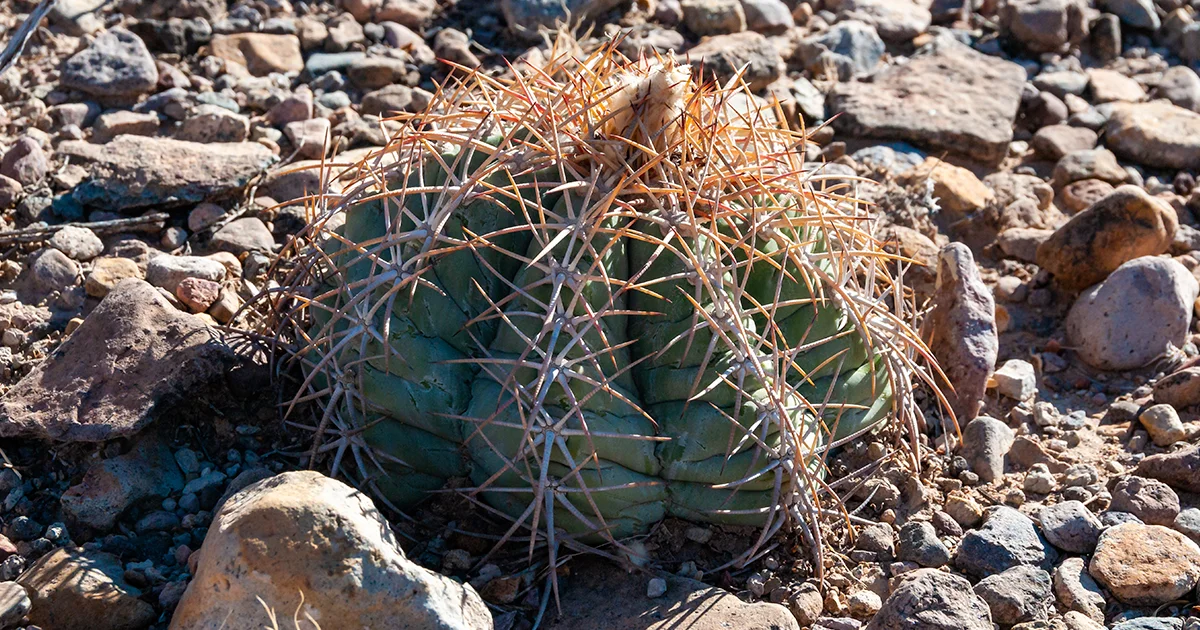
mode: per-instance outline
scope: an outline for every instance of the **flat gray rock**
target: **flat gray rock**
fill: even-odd
[[[81,204],[100,207],[112,211],[127,211],[151,206],[196,203],[231,192],[247,184],[251,178],[263,171],[279,159],[266,147],[254,142],[204,144],[163,138],[122,135],[106,144],[96,145],[81,141],[64,141],[57,150],[61,154],[88,163],[90,177],[74,188],[72,197]]]
[[[871,82],[838,83],[828,98],[830,114],[841,114],[834,124],[841,132],[854,136],[907,140],[924,148],[955,151],[984,162],[995,163],[1003,159],[1012,138],[1012,125],[1018,111],[1025,71],[1017,64],[980,53],[958,43],[940,42],[934,51],[916,56],[907,64],[894,66],[878,73]]]

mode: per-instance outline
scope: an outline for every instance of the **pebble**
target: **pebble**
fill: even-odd
[[[487,627],[491,615],[475,590],[421,567],[405,557],[390,529],[366,496],[320,474],[307,471],[287,473],[256,483],[230,498],[209,527],[192,581],[177,607],[171,626],[183,630],[218,626],[224,618],[253,619],[262,613],[257,598],[267,601],[294,601],[293,584],[307,584],[305,605],[314,617],[338,620],[343,627]],[[304,544],[316,538],[330,542],[322,545]],[[263,537],[264,526],[272,535]],[[280,513],[292,515],[281,520]]]
[[[923,567],[936,568],[944,565],[950,562],[951,556],[950,552],[937,536],[936,532],[932,524],[922,521],[914,521],[905,524],[900,530],[898,538],[896,556],[898,560],[913,562]]]
[[[1141,424],[1146,430],[1155,444],[1162,447],[1168,447],[1185,439],[1186,431],[1176,409],[1168,404],[1159,404],[1152,406],[1142,412],[1138,419]]]
[[[1200,543],[1200,508],[1190,507],[1180,511],[1176,517],[1173,524],[1174,529],[1184,534],[1194,541]]]
[[[140,278],[142,273],[136,262],[128,258],[110,257],[96,259],[84,282],[85,291],[92,297],[103,298],[122,280],[128,278]]]
[[[92,127],[92,142],[105,143],[121,135],[132,135],[147,136],[154,135],[159,130],[160,124],[159,115],[150,111],[142,113],[126,110],[119,110],[103,113],[97,117]]]
[[[209,46],[213,56],[244,66],[253,76],[265,76],[275,72],[282,73],[295,73],[305,68],[299,40],[295,35],[259,33],[214,34]]]
[[[1200,114],[1177,106],[1166,101],[1160,100],[1146,103],[1123,104],[1115,108],[1105,127],[1105,143],[1118,155],[1147,166],[1174,169],[1185,169],[1194,170],[1200,167]]]
[[[1043,533],[1047,540],[1057,548],[1071,553],[1088,554],[1094,549],[1103,527],[1099,519],[1080,501],[1064,501],[1060,503],[1042,508],[1038,516]]]
[[[1013,359],[1005,362],[997,368],[993,376],[999,393],[1009,398],[1020,401],[1029,400],[1037,394],[1037,379],[1035,370],[1029,362],[1019,359]]]
[[[906,574],[884,602],[880,610],[867,626],[868,630],[906,630],[918,628],[925,630],[994,630],[988,604],[973,592],[970,582],[960,576],[933,569],[918,569]]]
[[[150,259],[147,265],[146,274],[146,280],[152,285],[163,288],[174,294],[180,282],[187,278],[196,278],[218,283],[224,280],[226,276],[226,267],[216,260],[206,257],[188,256],[159,255]]]
[[[1001,573],[985,577],[974,586],[974,592],[989,605],[993,620],[1003,626],[1009,626],[1032,621],[1048,619],[1048,606],[1051,596],[1051,576],[1045,571],[1039,568],[1027,566],[1015,566]]]
[[[860,619],[870,619],[879,612],[882,607],[882,601],[879,595],[869,590],[861,590],[852,594],[848,599],[848,610],[853,617]]]
[[[1048,569],[1053,566],[1058,554],[1038,532],[1033,522],[1025,515],[1010,507],[999,506],[988,509],[981,527],[966,533],[960,543],[954,558],[955,567],[967,574],[978,578],[997,573],[1018,565],[1027,565]]]
[[[1058,601],[1064,608],[1084,614],[1087,618],[1103,623],[1106,600],[1100,588],[1088,572],[1086,562],[1083,558],[1072,557],[1066,559],[1055,569],[1053,577],[1053,588]]]
[[[983,509],[972,497],[959,494],[951,494],[947,499],[943,510],[963,528],[971,528],[977,525],[983,519]]]
[[[86,48],[67,59],[63,66],[60,81],[62,86],[102,97],[131,98],[151,91],[157,86],[159,78],[155,60],[139,37],[121,27],[113,27],[101,34]]]
[[[205,312],[216,302],[221,292],[221,285],[212,281],[194,277],[182,279],[176,287],[175,294],[178,299],[195,313]]]
[[[104,244],[96,234],[86,227],[64,226],[53,235],[48,244],[62,252],[72,259],[80,261],[89,261],[103,253]]]
[[[1137,476],[1129,476],[1117,482],[1112,489],[1112,500],[1109,510],[1133,514],[1145,523],[1154,525],[1171,526],[1180,511],[1180,501],[1178,495],[1166,484],[1154,479],[1149,479]]]
[[[979,411],[989,378],[994,368],[999,346],[995,302],[991,292],[981,278],[971,250],[961,243],[951,243],[941,250],[938,257],[937,285],[933,299],[933,305],[922,326],[922,334],[946,375],[954,385],[954,391],[945,393],[960,422],[973,422]],[[995,447],[1006,449],[1002,436],[995,441],[983,441],[975,446],[963,446],[975,449],[978,456],[994,473],[996,460]],[[980,428],[981,436],[990,440],[1000,434],[989,426]],[[981,480],[990,481],[994,479],[975,469]]]
[[[1015,436],[1013,430],[999,420],[986,416],[980,416],[966,424],[962,431],[963,441],[962,454],[973,472],[978,476],[981,482],[988,483],[1003,477],[1005,457],[1013,445]]]
[[[1136,606],[1158,606],[1180,598],[1192,590],[1200,579],[1200,547],[1180,533],[1162,526],[1129,523],[1115,526],[1104,531],[1089,565],[1089,573],[1121,602]]]
[[[13,179],[26,187],[36,185],[44,179],[49,169],[49,162],[46,155],[38,141],[28,136],[22,136],[5,152],[0,160],[0,175]]]
[[[18,583],[10,581],[0,582],[0,628],[8,628],[18,625],[18,622],[30,612],[32,603],[27,591]]]
[[[647,585],[647,597],[653,599],[663,596],[667,591],[667,582],[662,578],[652,578]]]
[[[739,74],[750,90],[761,90],[783,76],[785,65],[776,47],[762,35],[751,31],[746,31],[720,35],[716,35],[705,39],[686,53],[689,58],[704,69],[705,74],[725,83]]]
[[[253,251],[270,251],[274,249],[275,243],[274,238],[262,220],[255,217],[244,217],[235,220],[223,226],[214,233],[210,241],[210,247],[216,250],[229,252],[238,255]]]
[[[1056,489],[1058,485],[1056,480],[1044,464],[1036,464],[1026,475],[1023,484],[1024,491],[1028,494],[1033,494],[1048,495]]]

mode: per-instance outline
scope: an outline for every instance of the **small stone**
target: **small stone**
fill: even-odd
[[[960,494],[952,494],[947,499],[944,509],[962,528],[973,528],[982,520],[983,514],[982,508],[972,497]]]
[[[1192,69],[1185,65],[1170,66],[1164,71],[1161,79],[1155,87],[1154,97],[1167,99],[1178,107],[1196,112],[1200,110],[1200,77]]]
[[[152,91],[158,84],[158,73],[154,58],[150,53],[141,39],[124,28],[116,27],[107,30],[96,38],[87,48],[75,54],[65,62],[60,79],[62,86],[102,97],[129,98]]]
[[[1006,4],[1001,15],[1001,20],[1006,32],[1022,44],[1025,49],[1033,53],[1057,52],[1070,42],[1080,40],[1086,32],[1083,12],[1080,6],[1067,0],[1022,0]]]
[[[197,107],[194,113],[185,120],[175,133],[177,140],[202,143],[237,143],[245,141],[249,135],[250,123],[248,118],[216,105],[205,104]]]
[[[92,141],[99,143],[105,143],[120,135],[128,135],[151,136],[158,132],[160,124],[159,115],[152,112],[139,113],[127,110],[110,111],[98,116],[92,128]]]
[[[853,75],[861,75],[869,73],[878,66],[885,51],[885,45],[872,25],[856,20],[841,20],[822,35],[808,39],[805,44],[814,48],[811,52],[815,61],[820,59],[820,52],[824,51],[848,60]]]
[[[922,567],[937,568],[950,562],[951,556],[949,551],[937,536],[936,532],[930,523],[921,521],[913,521],[905,524],[900,530],[897,547],[897,558],[902,561],[914,562]]]
[[[1120,480],[1113,486],[1110,510],[1131,513],[1145,523],[1170,527],[1180,511],[1180,503],[1178,495],[1166,484],[1156,480],[1135,476],[1131,476]]]
[[[49,162],[40,144],[34,139],[28,136],[22,136],[5,152],[0,162],[0,175],[10,178],[25,186],[32,186],[42,181],[45,177],[49,169]]]
[[[13,627],[30,612],[32,605],[29,595],[25,588],[15,581],[0,582],[0,628],[6,628]]]
[[[284,133],[297,151],[300,157],[308,159],[319,159],[325,156],[331,144],[330,137],[330,120],[323,118],[314,118],[307,120],[292,122],[284,126]]]
[[[1042,508],[1039,518],[1043,533],[1047,540],[1056,547],[1071,553],[1087,554],[1093,550],[1103,527],[1099,519],[1080,501],[1065,501],[1058,504]]]
[[[1143,100],[1146,95],[1144,90],[1138,82],[1114,70],[1100,69],[1088,69],[1089,85],[1092,95],[1091,102],[1097,104],[1118,101],[1134,102]]]
[[[1074,557],[1065,559],[1054,571],[1054,590],[1058,600],[1065,608],[1079,612],[1096,621],[1103,621],[1106,601],[1101,590],[1087,570],[1086,563],[1083,558]]]
[[[1121,22],[1134,28],[1152,31],[1158,30],[1161,24],[1153,0],[1102,0],[1099,4],[1104,10],[1117,16]]]
[[[1163,447],[1170,446],[1185,439],[1186,431],[1175,408],[1168,404],[1156,404],[1147,409],[1139,417],[1139,421],[1149,434],[1156,445]]]
[[[1037,394],[1037,379],[1035,370],[1029,362],[1019,359],[1013,359],[1007,361],[997,368],[993,376],[999,393],[1009,398],[1019,401],[1029,400]]]
[[[969,575],[981,578],[1020,565],[1036,566],[1045,569],[1051,568],[1059,555],[1037,531],[1033,522],[1025,515],[1010,507],[999,506],[987,509],[984,523],[979,529],[967,532],[962,539],[954,559],[955,567]]]
[[[1194,541],[1200,542],[1200,508],[1191,507],[1181,510],[1176,517],[1173,525],[1176,530],[1184,534]]]
[[[882,599],[875,593],[868,590],[863,590],[853,593],[848,600],[848,606],[850,614],[854,617],[860,619],[869,619],[879,612],[882,607]]]
[[[1165,101],[1159,100],[1146,103],[1134,103],[1117,105],[1105,128],[1105,142],[1117,154],[1144,165],[1163,168],[1197,170],[1200,166],[1200,114],[1177,106]]]
[[[214,233],[210,241],[210,245],[213,249],[230,252],[239,255],[252,251],[272,251],[275,245],[274,238],[261,219],[254,217],[245,217],[233,221],[222,227]]]
[[[173,294],[181,281],[187,278],[198,278],[219,283],[226,278],[226,267],[218,261],[208,257],[187,256],[159,255],[151,258],[147,265],[146,279],[151,285],[162,288]]]
[[[301,54],[299,38],[294,35],[281,35],[262,33],[215,34],[210,44],[211,53],[215,56],[245,66],[254,76],[265,76],[275,72],[282,73],[296,73],[304,69],[304,62]]]
[[[1023,488],[1027,494],[1036,494],[1047,495],[1054,491],[1057,487],[1057,483],[1054,477],[1044,465],[1038,464],[1027,473],[1023,483]]]
[[[1020,623],[1048,619],[1047,605],[1051,595],[1051,577],[1047,572],[1039,568],[1027,566],[1015,566],[1001,573],[983,578],[974,588],[975,594],[988,603],[994,621],[1003,626],[1012,626]]]
[[[1178,532],[1158,525],[1144,525],[1129,523],[1109,528],[1102,534],[1089,566],[1090,574],[1119,600],[1133,606],[1158,606],[1180,598],[1192,590],[1200,579],[1200,547]]]
[[[1128,174],[1119,164],[1115,155],[1107,149],[1101,147],[1071,152],[1060,158],[1056,164],[1052,176],[1052,180],[1055,188],[1061,188],[1073,182],[1088,179],[1096,179],[1115,185],[1123,184],[1128,178]]]
[[[37,291],[43,294],[47,294],[56,291],[62,291],[78,284],[81,271],[78,263],[69,258],[58,249],[48,248],[37,253],[29,268],[32,282]]]
[[[353,45],[365,43],[366,37],[363,28],[352,15],[345,13],[335,16],[326,23],[328,34],[324,47],[326,52],[333,53],[339,53],[349,50]]]
[[[969,170],[942,161],[935,157],[929,157],[920,165],[899,177],[911,181],[918,181],[927,178],[933,182],[933,195],[939,199],[940,207],[958,217],[982,210],[993,200],[993,192]]]
[[[184,278],[177,286],[175,292],[176,297],[193,312],[198,313],[207,311],[218,298],[221,292],[221,285],[212,281],[199,278]]]
[[[224,218],[226,214],[225,209],[215,204],[205,202],[197,205],[188,215],[188,230],[194,233],[200,232],[214,225]]]
[[[1082,127],[1057,124],[1042,127],[1035,134],[1031,142],[1032,148],[1045,158],[1056,161],[1069,154],[1094,149],[1099,137],[1095,131]]]
[[[714,77],[724,83],[739,73],[751,91],[761,90],[781,77],[785,66],[784,62],[775,46],[760,34],[748,31],[709,37],[688,51],[687,56],[693,61],[695,73],[703,72],[705,77]],[[734,0],[734,5],[741,6]]]
[[[1200,493],[1200,446],[1193,446],[1172,453],[1155,455],[1147,457],[1138,463],[1135,474],[1161,481],[1170,486],[1186,492]]]
[[[1068,340],[1082,359],[1093,367],[1106,370],[1126,370],[1140,368],[1168,354],[1172,346],[1179,349],[1186,342],[1194,303],[1200,291],[1200,284],[1182,265],[1173,259],[1146,255],[1122,264],[1102,282],[1085,290],[1076,300],[1067,315],[1066,326]],[[1131,235],[1127,231],[1119,238],[1130,239]],[[1108,256],[1117,253],[1109,249]],[[1115,231],[1110,238],[1118,238]]]
[[[946,394],[960,422],[969,421],[977,416],[988,381],[994,368],[999,346],[995,302],[991,292],[981,279],[970,248],[961,243],[951,243],[942,249],[938,258],[937,286],[931,309],[922,325],[921,334],[955,388]],[[991,481],[980,474],[982,480]]]
[[[684,22],[688,29],[699,36],[716,35],[740,32],[746,30],[746,16],[741,3],[736,0],[681,0]]]
[[[883,604],[881,609],[867,625],[866,630],[994,630],[988,604],[974,593],[969,582],[960,576],[933,569],[919,569],[906,574]]]
[[[1062,188],[1060,196],[1066,211],[1071,214],[1075,214],[1087,209],[1100,200],[1112,193],[1115,189],[1112,184],[1099,179],[1086,179],[1073,182]]]
[[[142,274],[138,266],[133,260],[127,258],[106,257],[95,260],[91,270],[85,280],[84,287],[88,295],[98,298],[103,298],[122,280],[126,278],[140,278]]]
[[[1015,435],[1012,429],[998,420],[985,416],[979,416],[968,423],[963,429],[963,438],[962,455],[982,482],[989,483],[1003,477],[1005,457],[1014,442]]]
[[[661,578],[652,578],[647,585],[647,597],[653,599],[663,596],[667,591],[668,587],[665,579]]]
[[[104,247],[102,241],[89,228],[73,226],[65,226],[57,231],[50,239],[49,245],[57,249],[73,259],[81,261],[87,261],[93,259],[102,252]]]

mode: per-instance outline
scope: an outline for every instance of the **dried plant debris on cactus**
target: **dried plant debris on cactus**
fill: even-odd
[[[519,67],[505,80],[476,73],[442,90],[426,113],[401,117],[406,124],[386,148],[357,166],[343,195],[320,199],[315,220],[297,241],[300,255],[274,295],[275,330],[291,344],[303,381],[292,405],[316,402],[313,421],[292,420],[315,431],[312,454],[400,511],[443,489],[449,478],[470,479],[459,491],[512,524],[505,537],[549,548],[551,567],[560,547],[639,553],[622,542],[669,516],[702,522],[756,526],[761,532],[737,562],[750,562],[783,528],[795,528],[818,554],[822,517],[844,517],[837,494],[823,482],[829,450],[885,426],[895,441],[914,440],[923,417],[913,390],[940,382],[917,333],[904,287],[886,271],[892,261],[872,235],[874,220],[860,202],[834,188],[814,193],[813,173],[803,165],[804,134],[787,128],[736,80],[724,86],[695,83],[691,68],[669,59],[627,61],[610,46],[586,57],[563,57],[541,68]]]

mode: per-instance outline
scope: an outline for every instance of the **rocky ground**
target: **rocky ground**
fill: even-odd
[[[326,615],[295,627],[407,627],[429,608],[459,601],[457,627],[487,627],[489,610],[496,628],[864,628],[1200,629],[1200,362],[1193,314],[1200,291],[1200,76],[1200,2],[1181,0],[756,0],[537,1],[307,0],[60,0],[0,82],[0,442],[0,628],[107,629],[253,627],[270,624],[252,597],[306,598]],[[558,572],[559,603],[521,550],[488,556],[487,524],[449,494],[407,518],[384,509],[393,527],[346,487],[310,473],[277,474],[307,465],[305,433],[281,424],[266,340],[243,331],[234,314],[270,283],[269,267],[306,220],[309,195],[338,192],[337,172],[387,142],[390,112],[421,110],[455,65],[501,75],[509,60],[546,55],[545,31],[565,10],[593,28],[582,44],[619,33],[625,54],[676,53],[721,80],[744,68],[743,80],[811,135],[806,156],[823,185],[842,185],[876,206],[888,246],[927,266],[907,269],[907,281],[929,306],[926,335],[952,383],[962,442],[928,426],[918,473],[896,456],[862,470],[887,452],[881,440],[849,446],[831,463],[857,527],[833,526],[821,578],[789,536],[749,568],[712,571],[745,544],[745,532],[667,521],[643,542],[654,561],[643,573],[580,557]],[[348,607],[325,577],[349,562],[376,571],[369,602]],[[13,0],[0,6],[0,41],[12,39],[35,3]],[[307,536],[331,541],[314,556],[285,542]],[[430,598],[413,605],[406,588]]]

